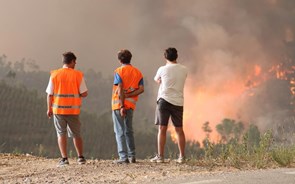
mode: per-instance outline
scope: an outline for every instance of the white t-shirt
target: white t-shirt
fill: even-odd
[[[184,100],[183,94],[184,86],[187,75],[187,69],[186,67],[182,65],[177,63],[173,64],[168,62],[165,66],[161,66],[158,70],[155,77],[154,78],[155,81],[161,80],[160,86],[159,88],[157,100],[161,98],[165,99],[168,102],[174,105],[179,106],[183,106]]]
[[[54,91],[54,87],[53,83],[51,79],[51,77],[50,77],[48,85],[46,91],[47,94],[52,95],[53,95]],[[80,94],[84,93],[84,92],[88,91],[85,80],[84,81],[84,77],[82,77],[82,78],[79,90]],[[62,67],[65,68],[67,67]]]

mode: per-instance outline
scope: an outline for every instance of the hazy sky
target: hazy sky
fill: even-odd
[[[56,68],[61,65],[61,54],[65,51],[73,51],[78,56],[78,67],[83,70],[91,68],[97,71],[111,72],[118,65],[116,57],[117,51],[122,48],[130,48],[134,53],[134,57],[139,61],[140,56],[136,56],[136,49],[134,45],[136,42],[136,26],[132,25],[136,20],[137,10],[132,3],[128,4],[121,1],[105,0],[94,1],[88,0],[84,1],[76,0],[28,0],[24,1],[14,0],[1,0],[0,23],[1,21],[0,38],[1,42],[0,47],[1,54],[6,54],[10,60],[19,60],[25,57],[36,60],[37,64],[44,70],[48,70]]]
[[[282,45],[279,41],[283,40],[287,27],[292,38],[294,23],[290,26],[294,13],[294,1],[278,0],[248,0],[240,1],[222,0],[218,1],[212,0],[188,0],[184,1],[170,0],[155,1],[151,0],[132,0],[128,1],[116,0],[29,0],[22,1],[16,0],[0,0],[0,21],[1,25],[0,34],[0,54],[6,54],[10,60],[15,61],[24,58],[35,60],[42,70],[50,70],[61,66],[61,54],[65,51],[74,51],[78,57],[78,67],[83,70],[92,69],[106,73],[112,73],[113,69],[118,65],[116,55],[117,51],[122,48],[129,48],[133,54],[133,64],[144,70],[147,74],[154,74],[157,67],[162,64],[164,49],[170,46],[178,48],[180,57],[178,61],[189,63],[196,69],[196,63],[202,63],[209,57],[217,57],[219,61],[234,57],[251,60],[253,54],[256,58],[268,59],[270,52],[274,57]],[[232,63],[228,61],[225,65]]]
[[[151,82],[153,76],[159,66],[164,64],[163,51],[168,47],[176,47],[179,52],[179,62],[185,64],[189,69],[189,77],[186,86],[186,97],[187,109],[198,109],[195,111],[186,113],[187,121],[187,127],[195,131],[194,125],[198,125],[197,129],[201,131],[200,125],[206,121],[217,123],[221,118],[228,117],[236,118],[252,116],[252,112],[261,112],[253,118],[263,124],[271,122],[271,115],[282,109],[276,108],[264,109],[259,105],[267,103],[266,107],[279,107],[274,103],[267,98],[259,104],[253,103],[242,103],[241,97],[247,89],[247,84],[258,83],[264,90],[268,86],[276,86],[275,83],[262,83],[268,79],[270,69],[282,62],[287,53],[295,50],[289,46],[294,45],[295,15],[295,0],[143,0],[0,0],[0,55],[5,54],[11,62],[25,58],[35,60],[42,70],[48,71],[61,66],[61,54],[66,51],[73,51],[78,56],[77,67],[83,71],[90,69],[101,72],[105,75],[112,75],[114,70],[119,64],[117,60],[117,51],[123,48],[130,49],[133,54],[132,64],[142,70],[147,82]],[[265,111],[271,111],[270,116],[265,116]],[[280,93],[279,88],[274,90],[275,94]],[[243,113],[237,116],[241,108]],[[264,99],[254,95],[254,98]]]
[[[1,9],[0,14],[0,21],[1,25],[0,34],[0,54],[5,54],[9,60],[14,61],[20,60],[23,58],[35,60],[42,70],[51,70],[61,66],[61,54],[66,51],[73,51],[78,57],[78,65],[79,69],[86,70],[91,68],[97,71],[101,71],[105,74],[112,74],[115,67],[118,66],[116,55],[118,50],[124,48],[130,49],[133,54],[133,59],[132,63],[142,69],[148,69],[146,73],[154,73],[158,66],[163,65],[163,50],[167,47],[172,46],[177,47],[181,50],[180,46],[186,44],[180,39],[188,33],[176,34],[181,30],[177,27],[180,22],[174,22],[176,19],[168,14],[175,7],[166,2],[140,0],[142,1],[100,0],[27,0],[23,1],[15,0],[1,0],[0,5]]]

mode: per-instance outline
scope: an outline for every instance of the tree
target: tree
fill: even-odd
[[[233,130],[233,129],[235,122],[234,120],[228,119],[224,119],[220,125],[219,123],[216,127],[217,132],[221,135],[221,141],[226,143],[227,142],[230,140]]]
[[[234,128],[233,132],[234,130],[234,137],[236,140],[240,140],[242,133],[244,130],[244,124],[241,122],[239,122],[235,124]]]
[[[235,123],[237,122],[234,120],[225,118],[225,119],[222,120],[222,123],[218,124],[216,127],[217,132],[221,135],[221,141],[225,143],[226,143],[232,140],[239,141],[243,131],[244,131],[244,126],[242,122]]]
[[[12,78],[13,80],[16,76],[16,73],[14,71],[10,70],[6,75],[7,78]]]
[[[246,133],[246,134],[248,138],[248,147],[251,147],[258,146],[260,141],[260,132],[257,126],[252,124],[250,124],[250,125],[247,132]]]
[[[204,123],[202,127],[203,131],[206,133],[206,137],[203,141],[203,145],[206,147],[207,147],[209,142],[210,134],[212,131],[211,127],[208,125],[210,124],[208,121]]]
[[[20,61],[16,61],[14,64],[14,68],[12,68],[16,71],[18,71],[23,72],[25,68],[25,60],[23,59]]]
[[[208,121],[204,123],[202,127],[203,131],[206,133],[206,137],[209,138],[210,134],[212,131],[211,127],[208,125],[210,124]]]

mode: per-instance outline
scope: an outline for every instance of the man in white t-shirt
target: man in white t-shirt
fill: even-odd
[[[164,54],[166,61],[166,65],[159,68],[154,79],[158,83],[160,84],[158,94],[157,100],[156,117],[155,124],[159,126],[158,136],[157,140],[158,148],[158,154],[149,161],[161,163],[164,162],[164,148],[166,140],[166,134],[168,126],[168,123],[170,116],[175,129],[178,139],[179,157],[176,161],[179,163],[183,163],[185,160],[185,156],[184,152],[185,148],[185,135],[183,129],[183,107],[184,99],[183,94],[184,86],[187,75],[187,68],[180,64],[178,64],[176,60],[178,56],[177,51],[174,47],[166,49]]]

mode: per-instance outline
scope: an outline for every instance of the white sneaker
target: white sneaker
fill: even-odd
[[[82,156],[79,156],[77,160],[78,164],[85,164],[86,163],[86,159]]]
[[[58,167],[70,165],[69,164],[68,158],[63,158],[59,161],[58,166]]]
[[[164,162],[164,158],[162,156],[156,155],[154,158],[150,159],[150,162],[163,163]]]
[[[180,157],[174,161],[178,162],[176,163],[185,163],[186,159],[185,161],[185,157]]]

